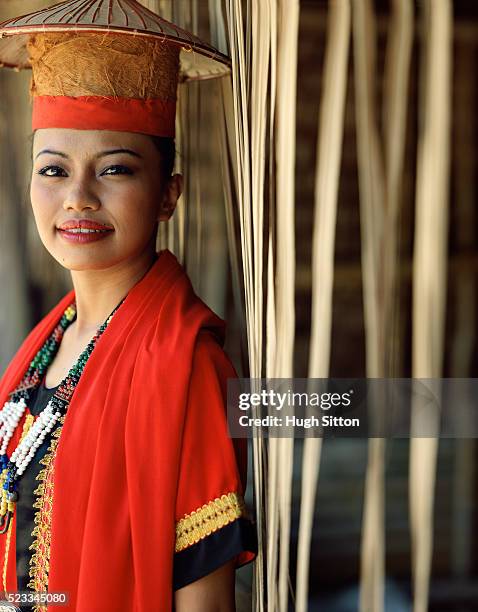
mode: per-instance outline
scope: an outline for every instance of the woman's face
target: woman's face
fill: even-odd
[[[37,130],[34,137],[33,152],[33,168],[30,193],[33,212],[42,242],[51,255],[63,266],[71,270],[103,269],[123,263],[132,263],[147,252],[154,254],[157,222],[169,220],[182,189],[182,176],[174,175],[165,186],[161,174],[161,158],[151,138],[141,134],[106,131],[93,131],[51,128]],[[104,228],[108,231],[91,231],[92,226],[96,229]]]

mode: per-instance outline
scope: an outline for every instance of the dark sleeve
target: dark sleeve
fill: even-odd
[[[237,377],[230,360],[211,334],[202,332],[196,344],[188,398],[187,414],[184,428],[178,490],[176,502],[176,536],[173,571],[173,588],[177,590],[217,569],[234,558],[235,566],[239,567],[253,560],[257,553],[257,537],[255,527],[244,504],[244,496],[247,462],[247,440],[233,440],[229,437],[226,412],[227,379]]]

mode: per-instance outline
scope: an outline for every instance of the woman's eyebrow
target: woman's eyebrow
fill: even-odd
[[[132,150],[123,148],[118,148],[120,149],[116,149],[105,151],[101,153],[96,156],[98,158],[104,157],[110,155],[118,154],[123,153],[139,158],[143,157],[138,153]]]
[[[123,153],[139,158],[143,158],[140,154],[132,150],[123,148],[108,150],[100,153],[95,157],[98,159],[106,156]],[[59,151],[48,149],[44,149],[37,154],[35,158],[36,160],[40,156],[44,154],[58,155],[59,156],[66,159],[70,159],[68,155]]]
[[[67,155],[64,153],[57,151],[49,149],[44,149],[37,154],[35,158],[36,159],[40,156],[44,154],[48,154],[57,155],[66,159],[69,159],[68,155]]]

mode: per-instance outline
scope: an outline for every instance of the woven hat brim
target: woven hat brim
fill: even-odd
[[[138,36],[160,40],[180,46],[180,80],[203,79],[219,77],[230,73],[231,61],[228,57],[189,32],[163,19],[133,0],[125,0],[126,4],[117,4],[122,9],[112,13],[105,7],[111,7],[111,3],[106,4],[101,0],[69,0],[48,8],[0,23],[0,66],[18,69],[29,69],[30,65],[27,49],[27,42],[31,34],[53,32],[90,32],[121,35]]]

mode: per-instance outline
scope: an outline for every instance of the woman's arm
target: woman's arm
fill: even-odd
[[[233,559],[213,572],[200,579],[182,588],[175,591],[174,604],[174,608],[175,612],[235,612],[235,560]]]

